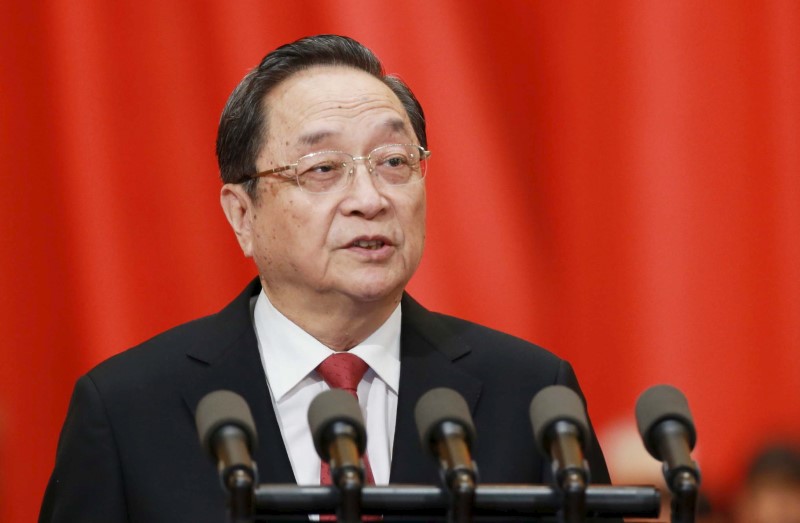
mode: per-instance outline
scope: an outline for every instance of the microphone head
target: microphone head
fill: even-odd
[[[582,400],[575,391],[565,386],[559,385],[553,385],[540,390],[530,403],[529,414],[536,442],[543,455],[549,455],[550,446],[549,435],[550,429],[557,421],[566,421],[571,423],[578,429],[581,446],[585,451],[591,439],[591,434],[584,404]]]
[[[463,397],[454,390],[444,387],[431,389],[420,397],[415,407],[415,419],[422,446],[427,450],[432,450],[435,443],[436,429],[444,422],[451,422],[460,426],[464,430],[467,447],[471,448],[476,438],[476,432],[469,408]]]
[[[360,407],[356,398],[346,391],[341,389],[331,389],[317,395],[311,402],[308,412],[308,421],[315,447],[318,454],[325,462],[329,461],[330,429],[338,422],[344,423],[353,429],[356,446],[361,454],[365,452],[367,438],[362,415]]]
[[[645,446],[649,453],[658,460],[662,461],[653,433],[654,428],[663,421],[668,420],[677,421],[683,425],[687,431],[690,450],[694,448],[696,441],[696,431],[686,398],[678,389],[670,385],[657,385],[648,389],[639,396],[635,409],[636,418],[639,431]]]
[[[195,417],[196,425],[201,445],[213,456],[215,455],[213,447],[213,436],[220,427],[227,425],[234,425],[241,429],[246,436],[248,449],[252,452],[256,450],[257,444],[257,435],[254,421],[247,403],[239,394],[226,390],[218,390],[208,394],[201,399],[197,406]]]

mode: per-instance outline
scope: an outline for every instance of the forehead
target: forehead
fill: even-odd
[[[267,144],[280,143],[281,147],[300,148],[306,146],[311,147],[327,140],[347,137],[354,139],[376,133],[403,136],[411,141],[414,135],[409,119],[399,99],[383,82],[363,71],[347,67],[333,66],[320,66],[297,72],[274,88],[265,98],[268,118]]]

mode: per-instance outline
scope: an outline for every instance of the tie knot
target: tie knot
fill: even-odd
[[[357,356],[346,352],[343,352],[332,355],[327,358],[317,367],[317,371],[331,388],[337,388],[346,390],[357,397],[357,387],[363,376],[369,367],[364,361]]]

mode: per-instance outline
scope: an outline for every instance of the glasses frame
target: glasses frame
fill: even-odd
[[[252,180],[268,176],[278,176],[285,179],[293,179],[297,185],[301,190],[310,194],[327,194],[339,192],[344,190],[351,184],[355,170],[357,161],[363,161],[371,175],[374,170],[371,161],[371,157],[374,152],[385,147],[398,146],[409,146],[419,150],[419,163],[426,161],[431,155],[431,151],[417,144],[398,144],[392,143],[381,145],[373,149],[365,156],[357,156],[338,150],[328,150],[316,151],[302,156],[294,163],[271,169],[255,173],[249,176],[247,180]],[[339,188],[330,191],[316,192],[304,189],[300,182],[300,175],[303,173],[297,173],[297,167],[304,159],[327,153],[332,153],[343,154],[352,158],[352,168],[348,171],[346,182]],[[411,181],[400,184],[385,184],[388,186],[401,186],[416,182],[424,179],[426,172],[419,180]],[[294,169],[294,173],[286,173],[289,169]]]

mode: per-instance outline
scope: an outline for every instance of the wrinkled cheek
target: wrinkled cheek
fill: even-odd
[[[285,243],[280,236],[280,231],[274,228],[258,227],[254,235],[255,237],[254,260],[262,273],[279,263],[281,255],[281,245]]]
[[[415,238],[416,258],[415,263],[419,264],[424,248],[426,237],[426,206],[425,193],[423,192],[421,201],[418,205],[414,212],[413,218],[416,225],[415,230]]]
[[[268,271],[273,265],[273,261],[268,251],[262,247],[255,250],[254,256],[254,260],[258,268],[260,273],[264,273]]]

